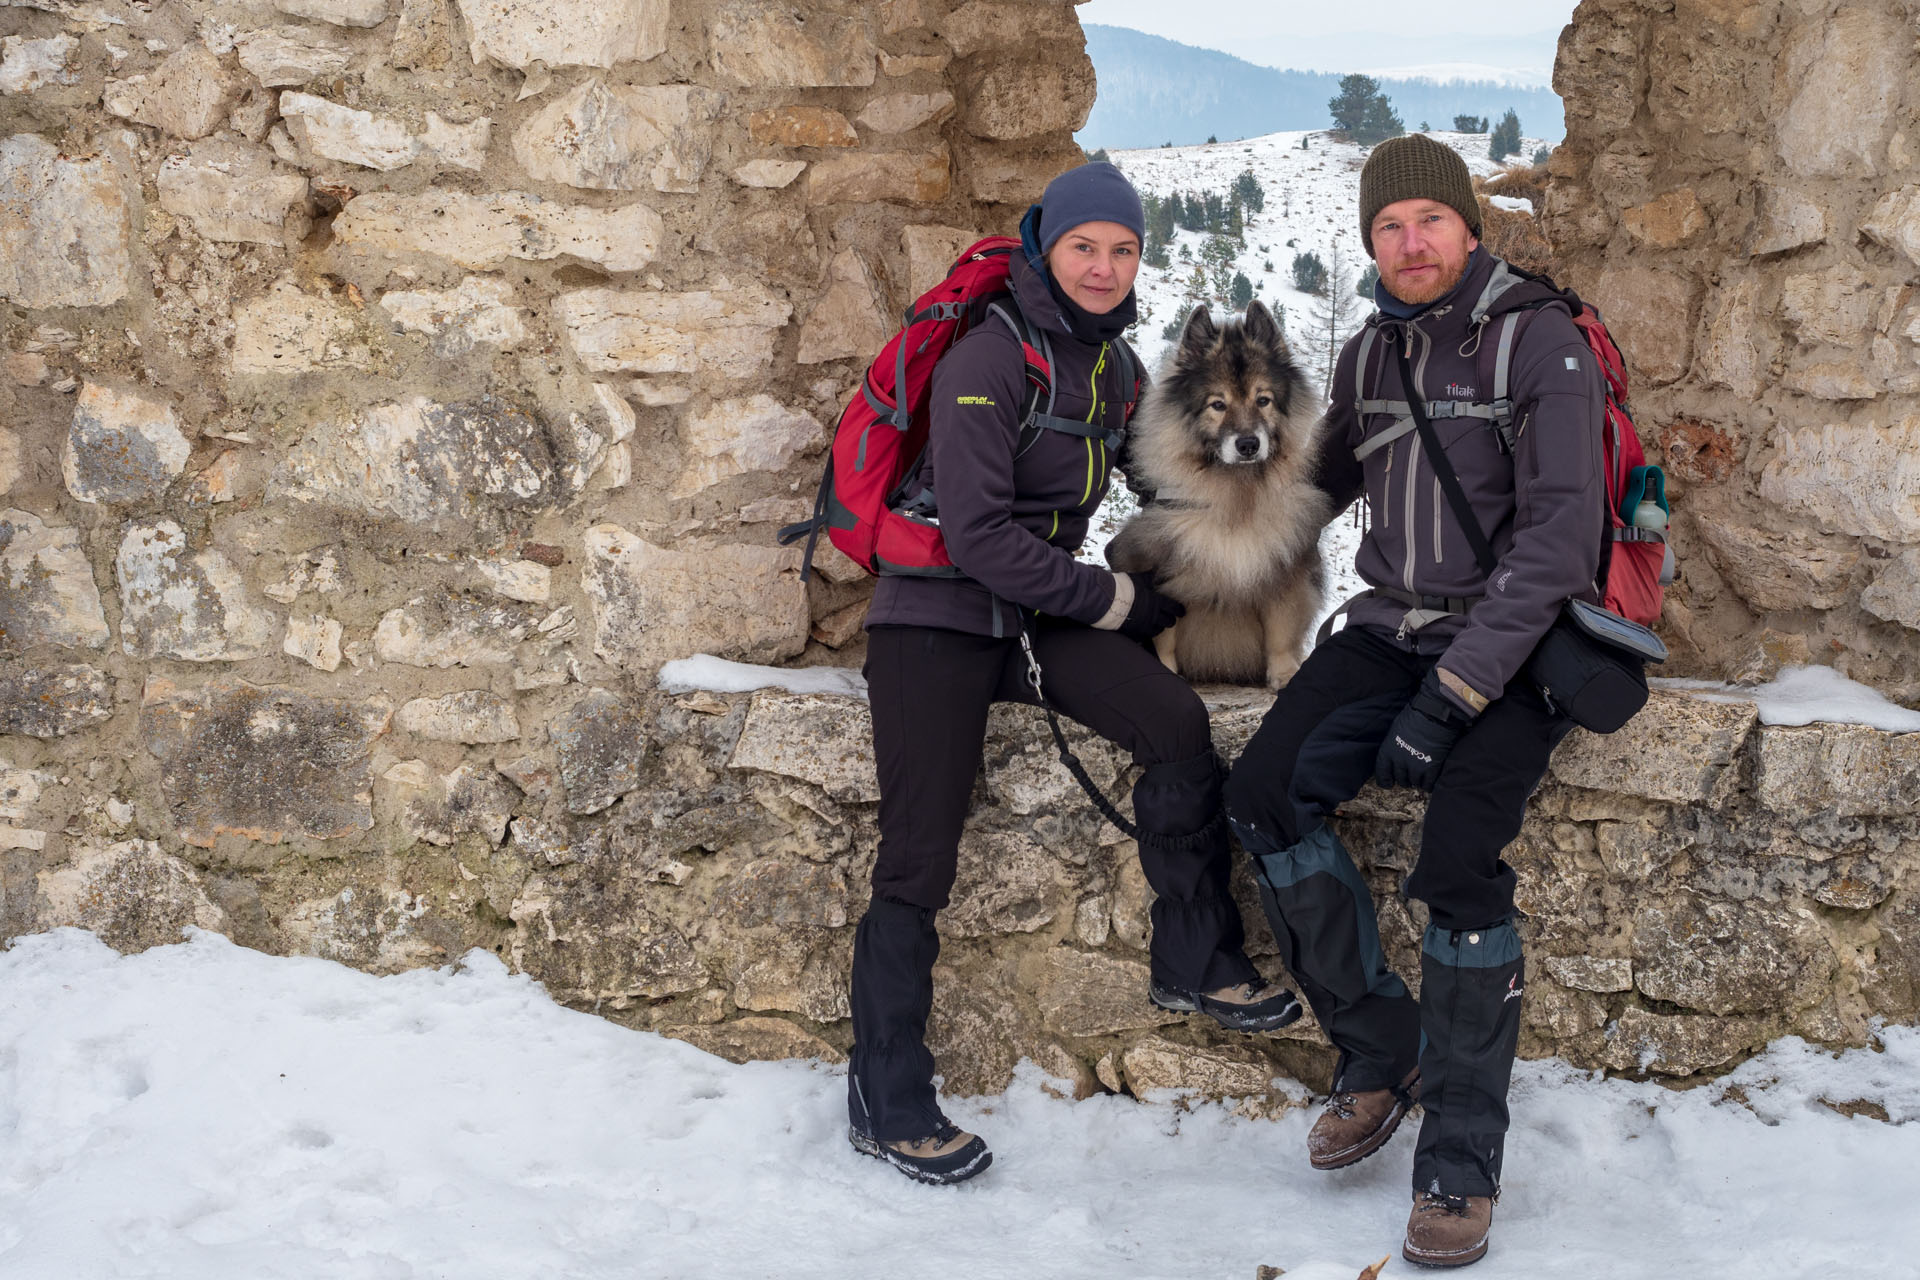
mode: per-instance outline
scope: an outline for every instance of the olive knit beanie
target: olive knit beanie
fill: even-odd
[[[1360,177],[1360,227],[1364,248],[1372,258],[1371,223],[1382,209],[1401,200],[1417,198],[1431,199],[1455,209],[1477,238],[1482,231],[1480,210],[1464,160],[1450,147],[1423,134],[1407,134],[1377,144],[1366,161]]]

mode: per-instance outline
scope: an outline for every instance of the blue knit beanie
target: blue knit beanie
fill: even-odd
[[[1042,254],[1048,253],[1060,238],[1077,226],[1091,222],[1112,222],[1128,228],[1144,241],[1145,225],[1144,210],[1138,193],[1119,168],[1108,162],[1090,162],[1069,170],[1056,177],[1045,188],[1040,206],[1039,234]]]

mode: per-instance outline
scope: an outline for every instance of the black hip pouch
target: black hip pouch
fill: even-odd
[[[1570,599],[1527,661],[1526,670],[1551,707],[1592,732],[1607,734],[1619,729],[1646,704],[1648,692],[1645,664],[1664,662],[1669,654],[1663,642],[1650,630],[1592,604]]]

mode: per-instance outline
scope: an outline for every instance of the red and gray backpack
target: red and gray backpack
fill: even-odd
[[[990,236],[965,249],[941,284],[921,295],[905,314],[904,325],[868,366],[860,387],[838,419],[812,516],[778,531],[781,546],[806,538],[803,578],[809,573],[814,549],[823,530],[833,545],[874,575],[960,577],[943,544],[934,496],[920,478],[928,441],[931,382],[937,360],[974,326],[993,318],[1007,325],[1023,346],[1029,390],[1017,452],[1024,453],[1047,430],[1100,440],[1117,453],[1125,433],[1054,415],[1051,339],[1027,323],[1008,288],[1011,254],[1021,251],[1020,240]],[[1124,384],[1132,388],[1126,407],[1129,417],[1139,390],[1138,363],[1126,342],[1116,342]]]

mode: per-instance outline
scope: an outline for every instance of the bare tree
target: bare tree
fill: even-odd
[[[1324,395],[1330,396],[1333,373],[1342,347],[1363,320],[1361,301],[1355,291],[1353,277],[1337,240],[1326,256],[1327,286],[1324,293],[1311,299],[1308,310],[1308,326],[1299,349],[1307,368],[1320,376]]]

